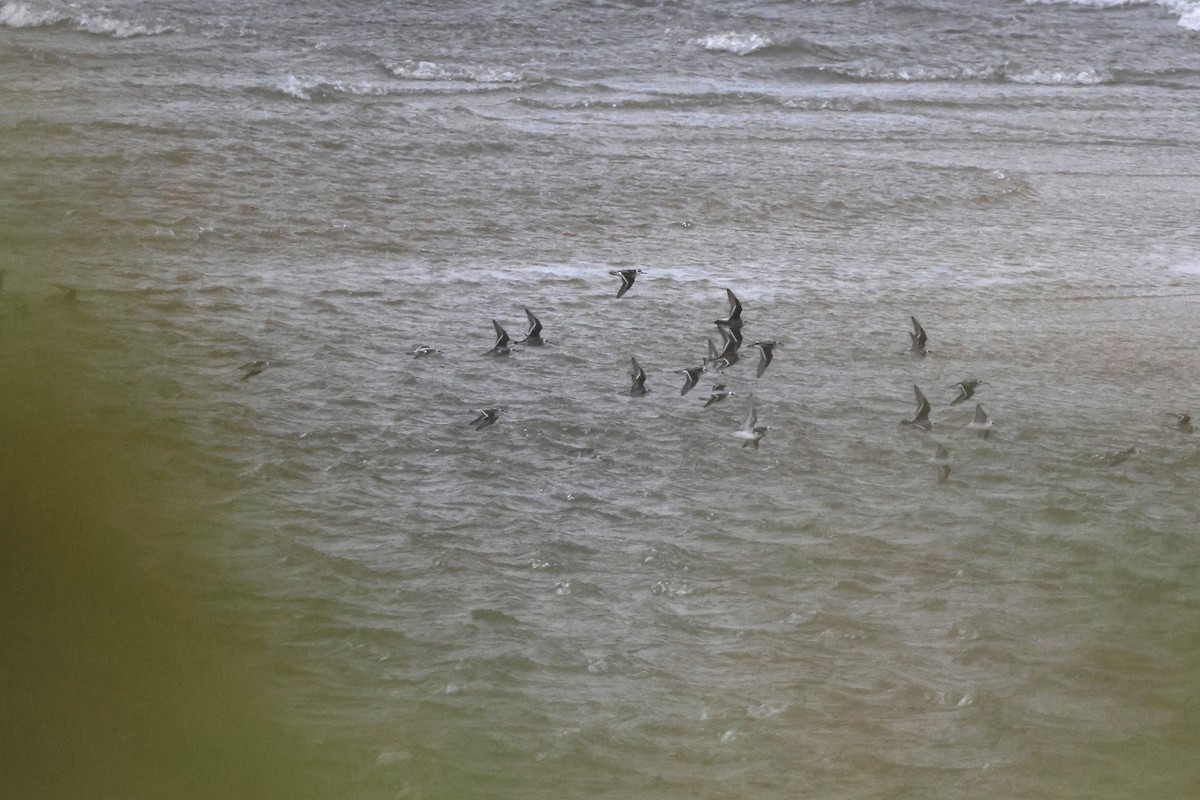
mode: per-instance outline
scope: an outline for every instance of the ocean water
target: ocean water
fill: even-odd
[[[1175,421],[1200,409],[1195,338],[1200,307],[1200,2],[706,1],[53,3],[0,1],[0,542],[2,775],[5,797],[1064,798],[1190,797],[1200,788],[1199,439]],[[684,368],[701,365],[729,290],[744,304],[742,360],[681,396]],[[493,319],[521,339],[528,309],[542,320],[546,345],[493,356]],[[735,437],[752,397],[766,434],[756,450]],[[932,432],[911,428],[915,385],[932,401]],[[927,358],[906,355],[914,315],[930,334]],[[987,440],[966,429],[977,401],[995,424]],[[646,368],[648,395],[628,397],[631,357]],[[758,340],[778,341],[772,365],[756,378]],[[940,444],[954,459],[945,484],[929,462]],[[971,401],[951,406],[957,382],[985,380]],[[643,270],[622,299],[614,269]],[[476,410],[495,407],[499,421],[476,431]],[[705,407],[717,381],[735,396]]]

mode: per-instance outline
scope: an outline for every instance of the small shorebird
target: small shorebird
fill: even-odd
[[[244,380],[262,373],[270,363],[268,360],[257,360],[243,364],[238,368],[245,372],[239,380]]]
[[[1110,468],[1118,465],[1122,463],[1139,452],[1136,447],[1130,447],[1116,453],[1109,457],[1108,464]]]
[[[77,289],[68,285],[56,282],[51,285],[63,292],[61,299],[63,303],[70,304],[75,303],[78,297],[78,293]]]
[[[622,284],[618,291],[616,296],[618,299],[624,296],[629,289],[633,286],[637,275],[642,273],[642,269],[626,269],[622,270],[611,270],[608,274],[620,276]]]
[[[719,328],[724,341],[723,349],[718,354],[710,338],[709,343],[709,357],[706,361],[705,368],[709,371],[722,371],[736,363],[740,360],[739,350],[741,343],[740,337],[735,335],[737,329],[729,328],[723,326]]]
[[[749,395],[747,411],[741,427],[731,435],[743,440],[743,447],[750,446],[757,450],[761,439],[765,436],[769,426],[761,426],[757,425],[758,418],[753,395]]]
[[[925,431],[929,431],[932,427],[932,423],[929,419],[929,415],[931,411],[931,406],[929,402],[921,391],[918,386],[913,385],[917,406],[917,410],[912,420],[901,420],[902,424],[911,425]]]
[[[742,324],[741,314],[743,310],[740,302],[731,290],[727,288],[726,290],[729,307],[728,317],[714,321],[719,326],[731,328],[740,328]]]
[[[704,371],[704,366],[678,370],[678,371],[686,376],[685,383],[680,392],[681,396],[685,395],[695,387]]]
[[[539,346],[545,344],[541,336],[542,329],[542,325],[536,316],[527,308],[525,310],[529,324],[529,328],[525,337],[517,344],[532,346]]]
[[[778,343],[772,340],[754,342],[751,346],[759,347],[761,351],[760,359],[757,366],[756,377],[761,377],[764,372],[771,362],[773,357],[773,349]]]
[[[492,320],[497,336],[496,341],[492,349],[486,352],[485,355],[491,355],[504,356],[510,354],[511,342],[510,337],[501,325],[496,320]]]
[[[706,401],[705,406],[706,407],[724,400],[729,397],[735,395],[735,393],[727,389],[725,383],[718,383],[713,386],[710,398]]]
[[[910,316],[914,328],[913,332],[909,333],[911,342],[908,354],[918,357],[922,357],[928,354],[926,347],[928,335],[915,316]]]
[[[501,408],[487,408],[475,410],[479,415],[469,423],[476,431],[493,424],[497,421]]]
[[[651,391],[644,386],[646,378],[645,373],[634,357],[631,357],[632,366],[631,375],[632,383],[630,389],[623,393],[633,396],[642,396]]]
[[[968,430],[973,430],[981,439],[988,439],[990,435],[993,424],[986,414],[983,410],[982,405],[977,403],[972,421],[966,426]]]
[[[950,453],[943,445],[939,443],[934,456],[928,460],[928,463],[934,465],[937,471],[937,483],[942,484],[948,481],[950,475],[952,459]]]
[[[950,388],[957,388],[959,392],[958,396],[950,402],[950,406],[956,405],[972,397],[977,387],[985,383],[984,381],[976,379],[966,379]]]

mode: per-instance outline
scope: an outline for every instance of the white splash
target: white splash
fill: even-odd
[[[45,7],[29,3],[7,2],[0,6],[0,25],[11,28],[32,28],[68,23],[77,31],[120,39],[161,34],[175,32],[173,27],[162,25],[154,26],[112,18],[101,13],[81,13],[75,16],[64,13],[53,7]]]
[[[702,46],[707,50],[731,52],[737,55],[746,55],[771,45],[772,41],[768,38],[756,33],[729,32],[710,35],[692,41]]]
[[[1051,70],[1035,69],[1024,73],[1008,74],[1007,79],[1015,83],[1039,85],[1069,85],[1086,86],[1102,84],[1108,80],[1104,75],[1091,68],[1085,68],[1076,70]]]
[[[314,91],[353,95],[383,95],[388,94],[386,88],[368,82],[350,83],[339,80],[328,80],[321,77],[305,77],[288,74],[288,76],[276,85],[276,89],[285,94],[296,99],[308,101],[312,100]]]
[[[1146,5],[1159,6],[1172,13],[1179,14],[1178,26],[1191,30],[1200,30],[1200,3],[1196,0],[1025,0],[1026,5],[1069,5],[1105,9],[1126,6]]]
[[[401,64],[387,63],[386,67],[396,78],[421,81],[449,81],[491,83],[514,83],[526,79],[522,72],[505,68],[476,65],[447,65],[424,61],[413,62],[409,61]]]
[[[51,8],[35,8],[26,3],[7,2],[0,6],[0,25],[12,28],[26,28],[52,25],[67,21],[67,17],[56,10]]]

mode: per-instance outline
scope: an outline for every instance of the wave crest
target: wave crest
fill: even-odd
[[[395,77],[406,80],[421,81],[470,82],[483,83],[517,83],[526,80],[525,74],[519,70],[479,65],[447,65],[424,61],[407,61],[402,63],[385,63],[385,68]]]
[[[773,44],[772,40],[759,34],[751,32],[726,32],[706,36],[692,41],[707,50],[729,52],[738,55],[746,55],[770,46]]]
[[[59,25],[68,26],[77,31],[120,39],[156,35],[175,32],[173,27],[163,25],[153,26],[113,18],[100,13],[82,13],[71,15],[52,7],[42,7],[35,4],[15,2],[7,2],[0,6],[0,26],[17,29],[55,26]]]

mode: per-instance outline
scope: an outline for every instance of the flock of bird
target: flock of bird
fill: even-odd
[[[721,335],[721,347],[717,347],[712,338],[708,339],[708,356],[698,365],[677,370],[685,378],[679,395],[686,395],[698,385],[707,373],[716,377],[706,407],[735,395],[724,382],[723,372],[740,361],[743,344],[743,306],[732,290],[727,288],[728,313],[725,317],[713,321]],[[524,309],[529,324],[525,336],[518,340],[512,338],[498,321],[492,320],[496,336],[493,347],[484,354],[499,357],[507,356],[517,347],[536,347],[544,344],[542,323],[532,311]],[[747,398],[745,414],[741,426],[731,435],[743,442],[743,447],[757,448],[771,427],[760,424],[755,399],[752,392]],[[926,432],[933,430],[932,405],[919,386],[913,384],[916,408],[913,418],[900,420],[901,424]],[[911,316],[912,331],[908,333],[910,345],[902,354],[922,359],[929,354],[927,333],[916,317]],[[926,462],[934,467],[939,485],[949,480],[953,458],[944,444],[937,443],[935,454]],[[980,402],[976,402],[972,419],[964,427],[985,441],[992,434],[993,423]],[[643,397],[651,391],[646,385],[646,373],[635,357],[631,356],[630,386],[622,393],[631,397]],[[953,407],[973,399],[976,392],[985,382],[976,378],[967,378],[952,386],[958,393],[948,404]],[[759,349],[756,377],[760,379],[772,362],[776,340],[752,341],[749,346]],[[477,431],[499,422],[502,408],[493,407],[475,410],[477,416],[468,423]],[[622,281],[616,293],[617,300],[624,297],[634,286],[641,269],[622,269],[609,272]],[[1136,453],[1136,448],[1129,448],[1110,456],[1109,465],[1115,466]],[[1194,429],[1187,414],[1176,415],[1176,425],[1181,431],[1190,432]],[[435,347],[421,345],[411,352],[418,358],[439,353]]]
[[[727,288],[728,314],[724,317],[713,321],[722,337],[720,348],[709,338],[707,355],[698,365],[677,370],[685,378],[679,395],[688,395],[708,373],[716,377],[704,408],[736,395],[724,381],[723,372],[742,360],[743,336],[743,306],[733,291]],[[542,322],[526,307],[528,328],[523,339],[513,339],[498,321],[492,320],[496,338],[492,347],[485,355],[505,357],[518,347],[536,347],[544,344]],[[731,434],[746,447],[757,449],[771,426],[759,424],[757,405],[752,392],[747,398],[745,414],[740,427]],[[919,387],[913,385],[918,407],[913,418],[901,422],[924,431],[932,430],[931,405]],[[635,357],[631,356],[630,386],[622,393],[632,397],[643,397],[651,391],[646,385],[646,373]],[[764,338],[748,344],[759,351],[755,377],[760,379],[772,362],[777,341]],[[912,317],[911,345],[905,354],[916,357],[926,357],[928,336],[916,318]],[[476,415],[469,423],[476,431],[493,425],[500,419],[502,407],[476,409]],[[936,453],[930,461],[937,469],[939,484],[949,479],[951,458],[944,445],[938,444]],[[974,419],[966,427],[985,440],[990,435],[992,424],[980,404],[976,404]],[[641,269],[622,269],[609,272],[622,280],[615,297],[623,298],[634,286]],[[971,378],[956,384],[958,394],[949,405],[957,405],[971,398],[983,381]],[[438,349],[422,344],[411,352],[418,359],[436,354]],[[260,371],[256,363],[250,365],[245,378]]]

